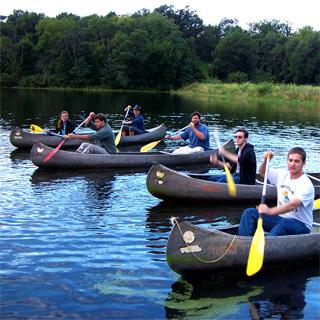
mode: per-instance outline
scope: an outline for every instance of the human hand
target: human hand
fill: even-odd
[[[212,163],[212,164],[217,166],[218,164],[218,158],[215,152],[214,154],[210,155],[210,163]]]
[[[123,110],[126,111],[131,108],[131,105],[129,105]]]
[[[96,114],[94,112],[90,112],[89,115],[89,116],[92,120],[94,118]]]
[[[165,136],[164,139],[172,140],[171,139],[171,135],[169,134]]]
[[[266,161],[269,156],[269,160],[271,160],[272,159],[274,154],[273,153],[270,149],[269,151],[265,152],[263,156]]]
[[[258,209],[257,207],[259,214],[263,214],[270,215],[270,208],[265,204],[259,204]]]

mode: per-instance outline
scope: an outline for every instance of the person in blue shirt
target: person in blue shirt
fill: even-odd
[[[60,135],[65,135],[71,133],[72,133],[75,128],[75,126],[73,122],[69,119],[69,115],[67,111],[62,111],[59,116],[59,119],[55,129],[55,133],[62,134]]]
[[[130,118],[129,122],[126,120],[122,122],[123,126],[122,131],[122,136],[128,135],[130,136],[137,135],[145,133],[144,118],[142,114],[142,107],[138,105],[136,105],[133,109],[129,109],[129,111],[128,115]],[[124,110],[126,111],[128,107]]]
[[[172,140],[174,141],[183,139],[184,140],[189,140],[189,145],[187,146],[181,147],[173,151],[173,154],[186,154],[205,151],[210,149],[209,132],[208,127],[201,123],[201,114],[196,111],[191,114],[191,121],[188,127],[183,132],[176,136],[167,135],[164,139]]]

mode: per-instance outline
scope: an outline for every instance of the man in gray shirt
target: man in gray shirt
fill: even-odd
[[[101,113],[96,114],[93,112],[89,114],[90,118],[85,125],[90,127],[97,132],[90,134],[82,135],[70,133],[67,137],[71,139],[78,139],[88,141],[81,144],[79,148],[75,151],[81,153],[102,154],[106,153],[113,154],[117,152],[114,140],[114,134],[111,128],[107,122],[105,115]],[[92,119],[95,119],[93,124]]]

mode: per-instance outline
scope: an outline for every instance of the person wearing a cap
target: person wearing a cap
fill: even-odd
[[[165,135],[165,139],[177,141],[176,140],[188,140],[191,142],[188,146],[181,147],[173,151],[173,154],[188,154],[192,153],[205,151],[210,149],[209,132],[208,127],[201,123],[201,114],[196,111],[191,114],[191,121],[188,127],[180,134],[172,137],[171,135]]]
[[[72,133],[65,136],[69,139],[78,139],[89,142],[83,142],[80,146],[76,151],[80,153],[103,154],[112,154],[117,153],[115,143],[115,139],[114,134],[111,128],[107,122],[105,115],[101,113],[96,114],[93,112],[89,112],[90,119],[84,125],[91,127],[95,132],[92,134],[85,134],[81,135]],[[94,120],[94,122],[91,121]]]
[[[132,135],[137,135],[145,133],[144,118],[142,114],[142,107],[138,105],[134,105],[136,106],[132,109],[129,109],[129,111],[128,115],[130,118],[129,122],[126,120],[122,122],[123,124],[122,134],[123,136],[127,135],[134,136]],[[125,112],[127,109],[126,107]]]

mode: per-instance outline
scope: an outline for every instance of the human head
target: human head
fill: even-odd
[[[61,111],[59,117],[59,119],[63,120],[61,121],[66,121],[69,117],[69,115],[67,111]]]
[[[99,114],[96,114],[94,118],[96,127],[99,128],[104,126],[107,121],[105,115],[101,113],[97,113]]]
[[[291,154],[299,154],[301,157],[302,162],[305,163],[306,159],[306,154],[305,150],[299,147],[295,147],[291,149],[290,149],[288,153],[288,159]]]
[[[141,113],[142,111],[142,107],[139,105],[135,105],[135,107],[133,109],[133,113],[136,115]]]
[[[192,113],[191,116],[191,122],[195,124],[196,125],[200,123],[201,118],[201,114],[197,111],[196,111]]]
[[[237,129],[234,136],[235,140],[235,142],[239,147],[244,146],[247,142],[249,134],[247,130],[243,128],[238,128],[240,129]]]

